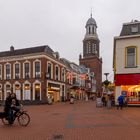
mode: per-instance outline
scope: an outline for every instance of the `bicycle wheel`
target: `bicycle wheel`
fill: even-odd
[[[25,113],[21,113],[18,117],[18,123],[22,126],[27,126],[29,124],[30,120],[30,117],[27,113],[23,112]]]

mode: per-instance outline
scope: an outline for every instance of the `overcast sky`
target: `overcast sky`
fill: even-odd
[[[83,52],[83,47],[82,40],[84,39],[85,31],[85,25],[87,21],[90,17],[91,7],[92,9],[92,14],[97,23],[98,28],[97,31],[100,41],[100,55],[103,60],[103,73],[108,72],[111,74],[108,76],[109,80],[113,79],[112,63],[113,49],[113,40],[114,36],[119,36],[123,23],[129,22],[133,19],[140,20],[140,0],[0,0],[0,51],[5,51],[9,50],[10,46],[13,45],[17,49],[37,46],[44,45],[49,45],[54,51],[58,51],[60,53],[60,57],[63,57],[78,64],[79,64],[79,54]],[[103,80],[106,78],[103,74]]]

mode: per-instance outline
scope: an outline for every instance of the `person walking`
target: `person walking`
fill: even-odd
[[[70,97],[70,104],[74,104],[74,96],[72,94]]]
[[[104,94],[102,97],[102,101],[104,108],[106,105],[106,99]]]
[[[120,95],[117,100],[118,100],[118,104],[117,109],[119,109],[119,107],[122,111],[123,107],[124,100],[122,95]]]
[[[111,98],[109,94],[107,97],[107,109],[110,109],[111,107]]]

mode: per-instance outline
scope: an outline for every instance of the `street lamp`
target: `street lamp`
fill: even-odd
[[[45,76],[48,80],[50,78],[50,74],[47,72],[45,75]]]
[[[106,75],[106,80],[104,81],[105,87],[105,91],[108,92],[108,86],[109,82],[107,78],[107,75],[108,77],[109,73],[104,73],[105,77]]]
[[[105,77],[106,75],[106,81],[107,79],[107,75],[108,77],[109,73],[104,73]]]

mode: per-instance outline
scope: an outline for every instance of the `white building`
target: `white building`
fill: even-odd
[[[118,96],[122,94],[122,95],[126,96],[126,98],[128,102],[128,104],[140,104],[140,22],[136,20],[128,23],[124,23],[122,28],[120,36],[114,37],[114,45],[113,60],[114,76],[115,88],[116,86],[115,95],[115,100],[117,101]]]

